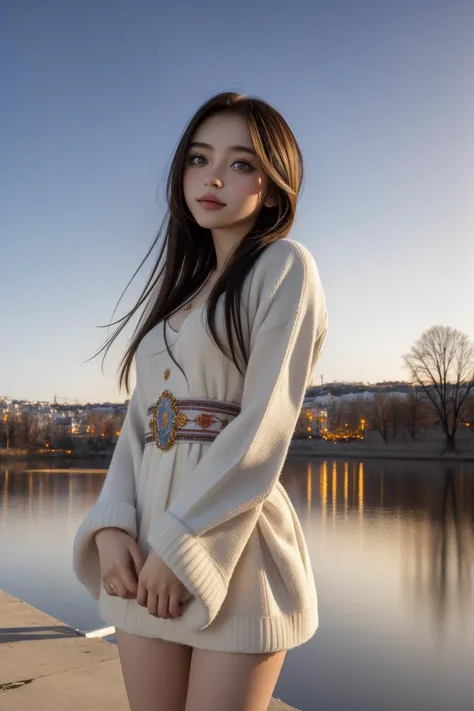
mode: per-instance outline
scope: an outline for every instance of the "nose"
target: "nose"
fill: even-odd
[[[216,176],[212,176],[208,178],[206,183],[205,184],[206,188],[212,186],[218,188],[222,188],[223,183],[221,179]]]

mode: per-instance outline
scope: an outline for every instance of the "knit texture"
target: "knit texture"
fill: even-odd
[[[318,625],[316,589],[306,544],[296,513],[279,479],[302,404],[327,332],[326,303],[316,264],[310,252],[297,241],[286,239],[270,245],[259,258],[244,282],[242,318],[247,327],[250,356],[244,378],[210,339],[198,311],[188,316],[177,335],[168,328],[174,354],[187,374],[190,388],[166,351],[163,336],[166,325],[158,324],[143,340],[137,352],[137,383],[101,494],[79,528],[74,543],[73,559],[76,575],[96,599],[100,598],[100,610],[105,621],[129,632],[222,651],[266,652],[292,648],[310,639]],[[155,618],[133,601],[108,596],[101,586],[100,570],[94,534],[106,525],[124,529],[139,542],[145,555],[152,547],[182,582],[186,591],[183,616],[175,621]],[[168,366],[173,375],[166,385],[176,397],[210,397],[238,403],[242,409],[211,444],[179,443],[166,453],[152,445],[144,446],[148,408],[164,388],[159,375]],[[215,321],[224,320],[220,302]]]

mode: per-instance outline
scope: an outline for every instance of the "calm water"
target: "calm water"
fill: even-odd
[[[453,465],[419,462],[291,460],[287,462],[282,479],[302,522],[312,558],[320,599],[320,629],[310,642],[289,653],[274,694],[301,710],[422,711],[466,711],[474,709],[474,602],[473,583],[474,561],[474,464]],[[77,527],[98,496],[105,475],[96,473],[37,471],[43,465],[19,464],[8,468],[0,466],[0,587],[76,628],[91,629],[102,625],[93,601],[76,581],[71,569],[71,546]]]

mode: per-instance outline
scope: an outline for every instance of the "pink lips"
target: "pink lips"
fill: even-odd
[[[225,205],[217,199],[214,195],[210,194],[206,194],[201,198],[198,201],[204,209],[210,210],[214,210],[220,208]]]
[[[199,202],[202,207],[207,210],[215,210],[224,207],[224,205],[220,203],[217,203],[213,201],[200,200]]]

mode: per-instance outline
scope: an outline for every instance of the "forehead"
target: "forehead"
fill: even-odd
[[[219,113],[204,120],[196,130],[192,140],[205,142],[210,144],[217,148],[222,148],[233,145],[245,145],[252,149],[252,142],[250,132],[246,120],[241,116],[237,114],[227,113]]]

